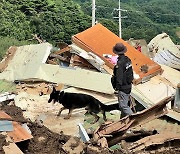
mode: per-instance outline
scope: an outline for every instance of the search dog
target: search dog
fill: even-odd
[[[53,100],[53,103],[57,102],[63,105],[63,106],[59,111],[57,115],[58,116],[60,116],[62,111],[66,109],[69,109],[69,113],[68,114],[65,118],[65,119],[69,119],[71,117],[72,113],[73,110],[79,108],[85,108],[88,112],[89,113],[95,117],[95,121],[91,123],[96,123],[99,119],[100,117],[97,115],[100,111],[103,115],[104,122],[105,121],[107,121],[105,112],[108,111],[115,110],[119,110],[119,105],[118,103],[110,105],[106,105],[102,103],[97,99],[92,96],[87,94],[77,93],[72,93],[61,91],[56,91],[55,87],[53,87],[53,91],[51,92],[50,97],[48,101],[48,103],[52,102]]]

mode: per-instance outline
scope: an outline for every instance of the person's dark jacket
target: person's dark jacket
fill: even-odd
[[[114,67],[113,74],[112,80],[111,78],[112,84],[114,89],[117,90],[121,91],[127,94],[129,94],[131,92],[133,76],[133,73],[131,61],[128,57],[123,54],[124,55],[119,55],[117,63]]]

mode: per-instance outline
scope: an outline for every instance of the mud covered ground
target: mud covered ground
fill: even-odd
[[[61,134],[57,134],[52,132],[47,128],[43,126],[39,126],[38,124],[30,122],[28,122],[28,126],[30,129],[32,133],[33,139],[27,140],[29,141],[24,141],[20,143],[17,144],[22,151],[27,154],[37,153],[40,154],[49,153],[56,154],[60,152],[61,154],[65,153],[62,149],[63,144],[67,142],[70,137],[71,136],[64,135],[63,133]],[[23,116],[22,111],[19,107],[13,106],[3,106],[2,105],[1,110],[3,110],[14,119],[18,121],[21,121],[26,120]],[[1,148],[3,145],[3,138],[0,138]]]
[[[63,134],[63,132],[62,132],[59,134],[55,133],[51,131],[46,127],[41,125],[39,125],[36,123],[28,122],[28,126],[30,129],[32,133],[33,138],[29,140],[18,143],[17,144],[18,146],[21,150],[23,152],[26,154],[30,154],[34,153],[41,154],[64,154],[68,153],[61,147],[70,139],[71,136]],[[24,118],[22,112],[23,111],[19,108],[20,107],[4,105],[6,106],[1,106],[0,109],[4,111],[14,119],[15,119],[18,121],[24,121],[28,120]],[[3,146],[6,144],[7,144],[3,135],[2,137],[0,136],[0,153],[2,153],[1,151],[3,150],[2,147]],[[86,146],[85,144],[83,152],[91,154],[92,152],[93,154],[98,153],[93,150],[87,148],[87,144]],[[80,139],[76,137],[74,137],[77,142],[77,145],[73,144],[71,147],[72,149],[76,147],[80,141]],[[109,154],[111,152],[107,150],[103,152]]]

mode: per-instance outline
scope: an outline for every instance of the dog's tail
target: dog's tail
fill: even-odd
[[[100,102],[101,109],[108,112],[109,111],[116,110],[120,110],[119,103],[112,104],[108,105],[101,103]]]

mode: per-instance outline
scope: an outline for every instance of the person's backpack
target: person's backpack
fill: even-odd
[[[124,74],[126,77],[126,82],[127,84],[131,84],[134,78],[133,73],[132,65],[131,61],[127,56],[126,58],[127,62],[125,64],[125,69]]]
[[[116,76],[113,75],[111,78],[111,83],[114,90],[116,90]]]

